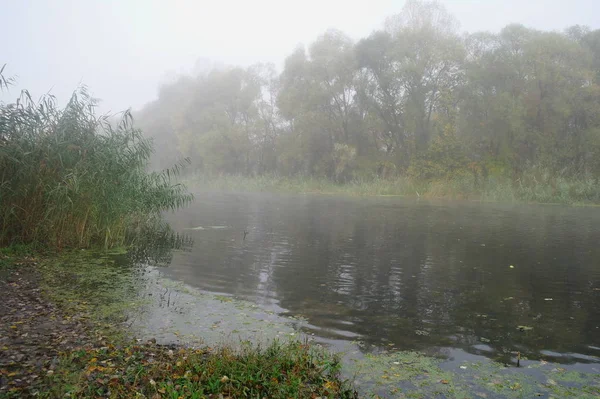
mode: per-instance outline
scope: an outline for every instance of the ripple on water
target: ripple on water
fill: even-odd
[[[495,349],[488,345],[484,344],[476,344],[471,347],[477,351],[479,351],[489,353],[495,352]]]
[[[574,361],[589,361],[600,354],[599,314],[597,310],[600,269],[596,266],[600,260],[600,209],[425,201],[418,202],[397,198],[392,199],[252,194],[204,193],[202,199],[170,218],[176,231],[201,227],[204,231],[185,230],[196,239],[192,251],[174,254],[168,273],[170,277],[203,290],[222,292],[260,303],[276,304],[293,315],[302,314],[323,331],[331,328],[358,335],[365,341],[376,343],[386,339],[404,350],[448,345],[495,359],[502,352],[520,351],[523,357],[533,359],[540,356],[538,345],[541,341],[547,350],[540,354],[568,366]],[[565,355],[551,350],[558,348],[563,352],[583,355]],[[429,330],[428,336],[414,333]],[[474,346],[481,343],[495,349]],[[517,332],[519,325],[527,327]]]

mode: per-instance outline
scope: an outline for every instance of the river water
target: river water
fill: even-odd
[[[261,308],[304,319],[303,331],[329,342],[360,342],[365,351],[387,348],[428,351],[434,348],[453,348],[467,355],[477,355],[509,363],[517,350],[524,357],[567,364],[594,364],[600,361],[600,208],[535,205],[505,205],[464,202],[432,202],[398,198],[361,198],[302,195],[200,193],[191,206],[168,217],[172,227],[194,239],[192,250],[175,252],[169,266],[162,271],[169,278],[205,291],[228,295],[254,303]]]

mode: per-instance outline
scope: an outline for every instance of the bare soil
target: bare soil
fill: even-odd
[[[37,382],[47,375],[51,375],[57,364],[59,354],[76,348],[94,345],[84,315],[66,315],[45,298],[39,284],[40,280],[39,272],[37,272],[35,259],[24,259],[17,264],[0,271],[0,397],[25,397],[35,394]]]

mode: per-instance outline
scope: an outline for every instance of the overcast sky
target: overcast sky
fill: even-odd
[[[5,74],[17,77],[18,83],[9,93],[0,94],[2,101],[14,100],[21,88],[27,88],[36,97],[49,91],[64,102],[80,82],[89,86],[93,94],[102,100],[101,111],[117,111],[131,107],[138,108],[156,97],[158,84],[173,74],[191,72],[199,59],[206,59],[216,63],[247,66],[259,62],[273,62],[280,68],[285,57],[299,44],[308,44],[330,27],[340,29],[356,40],[381,27],[385,18],[399,12],[403,7],[404,0],[295,0],[217,0],[161,1],[139,0],[0,0],[0,32],[1,38],[0,65],[8,63]],[[558,30],[577,24],[600,28],[600,0],[441,0],[460,23],[462,31],[497,31],[509,23],[516,22],[539,29]]]

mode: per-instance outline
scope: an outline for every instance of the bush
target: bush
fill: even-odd
[[[0,245],[15,243],[31,243],[57,247],[84,247],[99,244],[107,247],[124,244],[130,232],[149,222],[154,223],[163,210],[175,209],[188,203],[192,198],[184,186],[173,182],[184,163],[162,172],[147,173],[146,166],[152,151],[151,142],[132,126],[132,118],[126,111],[117,124],[111,124],[107,116],[97,117],[94,112],[95,102],[83,88],[75,92],[64,109],[59,109],[53,96],[45,96],[36,104],[26,91],[16,103],[0,105]]]

